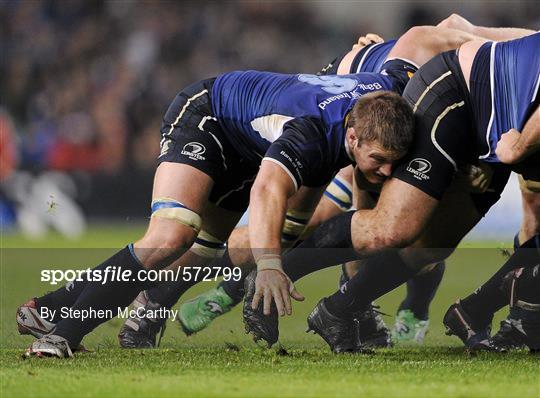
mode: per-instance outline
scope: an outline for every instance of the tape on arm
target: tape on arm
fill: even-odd
[[[274,270],[279,272],[287,278],[289,285],[289,291],[291,294],[294,289],[294,284],[292,281],[284,271],[282,265],[280,256],[276,254],[263,254],[256,259],[257,268],[257,272],[265,271],[270,270]]]
[[[342,211],[347,211],[351,208],[352,204],[352,187],[348,181],[341,177],[342,176],[336,175],[326,189],[323,195],[327,198]]]

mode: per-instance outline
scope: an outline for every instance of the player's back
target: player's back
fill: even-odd
[[[351,66],[351,73],[356,73],[369,72],[380,73],[382,69],[383,64],[387,61],[388,55],[397,41],[395,38],[384,42],[369,45],[363,48],[354,59]]]
[[[214,113],[230,140],[243,155],[251,159],[262,156],[271,143],[275,141],[282,133],[284,124],[293,119],[300,118],[314,118],[320,120],[325,128],[324,134],[330,135],[334,134],[341,135],[343,131],[334,131],[342,128],[344,119],[358,97],[372,91],[393,89],[392,79],[386,76],[368,73],[339,76],[320,76],[304,74],[291,75],[268,72],[248,71],[237,71],[220,75],[215,81],[212,92],[212,107]]]
[[[495,148],[501,136],[512,128],[521,131],[533,110],[537,107],[539,102],[538,93],[540,82],[540,32],[520,39],[498,43],[487,43],[481,47],[476,56],[475,63],[481,62],[480,58],[490,59],[489,75],[491,90],[490,100],[492,105],[488,123],[487,130],[479,131],[480,135],[484,135],[483,141],[485,147],[486,141],[490,148],[480,157],[488,161],[498,162],[495,153]]]

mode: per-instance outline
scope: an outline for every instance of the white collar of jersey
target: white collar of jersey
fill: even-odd
[[[346,136],[345,134],[344,144],[345,150],[348,156],[353,163],[355,163],[355,159],[349,146],[348,141]]]

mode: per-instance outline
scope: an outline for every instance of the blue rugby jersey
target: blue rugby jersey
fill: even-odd
[[[504,42],[489,42],[483,45],[475,58],[472,72],[483,68],[475,68],[475,64],[484,63],[489,66],[489,84],[491,96],[485,100],[490,102],[489,115],[474,115],[481,123],[477,124],[480,159],[487,162],[500,162],[495,153],[496,146],[502,135],[513,128],[521,132],[531,113],[538,104],[538,93],[540,82],[540,32],[520,39]],[[471,72],[471,80],[487,80],[488,76],[475,76]]]
[[[396,43],[397,39],[392,39],[387,41],[380,43],[370,45],[361,50],[351,65],[351,73],[363,73],[361,72],[379,73],[383,70],[382,65],[386,62],[388,55]]]
[[[212,90],[212,110],[228,139],[240,155],[248,160],[260,162],[262,158],[279,163],[291,177],[297,186],[322,186],[329,182],[337,171],[353,161],[349,156],[345,147],[345,119],[357,99],[367,93],[382,90],[397,90],[395,80],[389,76],[367,73],[337,76],[320,76],[304,74],[290,75],[267,72],[247,71],[237,71],[218,76]]]

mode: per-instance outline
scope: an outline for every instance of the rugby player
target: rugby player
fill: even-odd
[[[213,319],[228,311],[242,299],[243,295],[243,280],[223,282],[217,287],[182,305],[179,318],[183,329],[188,335],[197,332],[208,326]],[[398,315],[398,333],[395,334],[398,339],[414,338],[421,342],[427,328],[427,309],[443,274],[444,264],[439,264],[434,267],[434,272],[423,275],[410,282],[410,290]],[[382,66],[388,57],[397,40],[384,41],[377,35],[370,34],[365,37],[361,37],[353,49],[337,58],[321,71],[320,74],[340,74],[366,72],[381,72]],[[425,62],[429,56],[456,46],[474,37],[470,35],[463,35],[450,29],[425,26],[412,28],[399,39],[402,46],[413,45],[420,48],[414,55],[419,63]],[[120,344],[124,347],[154,347],[156,335],[164,325],[165,319],[150,321],[146,319],[133,318],[126,321],[119,335]],[[308,229],[312,230],[319,223],[335,214],[343,204],[335,196],[351,193],[344,180],[348,176],[344,175],[339,179],[334,180],[326,191],[315,215],[315,220],[310,221]],[[361,333],[367,339],[369,344],[388,346],[390,342],[384,322],[371,307],[362,314]],[[172,307],[186,289],[186,285],[175,287],[169,283],[169,288],[157,288],[147,293],[141,293],[134,306],[147,306],[151,308],[161,305]],[[229,250],[218,265],[230,267],[242,265],[244,269],[252,267],[253,259],[249,252],[240,248],[249,247],[246,227],[236,230],[228,244],[229,249],[235,248],[233,256],[243,257],[230,262]],[[303,226],[290,221],[290,218],[299,219],[298,214],[289,214],[285,220],[284,229],[287,235],[281,238],[284,247],[291,247],[302,232]],[[357,272],[358,265],[348,264],[349,272]],[[370,173],[368,165],[359,165],[363,172]],[[413,308],[421,319],[416,318],[407,306]],[[329,198],[333,198],[338,207],[333,207]],[[368,181],[362,177],[365,186]],[[350,204],[350,199],[344,201]]]
[[[538,82],[540,70],[540,32],[526,37],[503,43],[476,41],[464,44],[459,51],[451,51],[437,56],[420,68],[406,88],[404,95],[413,108],[417,122],[417,131],[413,147],[385,186],[374,210],[351,212],[326,222],[298,248],[355,248],[336,255],[327,255],[324,261],[329,265],[360,256],[372,256],[373,261],[361,278],[352,278],[340,291],[320,301],[308,318],[309,327],[323,337],[334,351],[349,351],[362,350],[353,316],[377,298],[406,281],[424,265],[446,258],[464,236],[499,198],[512,168],[524,172],[539,165],[527,158],[511,168],[498,159],[495,149],[502,135],[512,129],[520,131],[525,142],[538,133],[539,124],[534,122],[534,115],[538,110]],[[257,273],[255,281],[247,280],[246,301],[252,304],[244,306],[244,320],[258,331],[270,328],[260,326],[265,319],[257,313],[271,314],[271,302],[276,294],[278,302],[284,294],[277,294],[291,284],[276,273]],[[453,178],[459,167],[467,164],[489,165],[493,173],[489,188],[483,194],[474,194],[452,186]],[[494,348],[487,345],[489,334],[487,326],[475,327],[474,334],[463,334],[448,320],[459,315],[452,310],[445,322],[450,332],[458,335],[469,348]],[[322,255],[318,250],[304,251],[296,249],[284,257],[288,263],[302,266],[316,259],[321,263]],[[275,240],[258,241],[259,247],[273,247]],[[482,297],[483,301],[494,298],[488,294]],[[255,218],[253,224],[262,223],[262,218]],[[463,305],[462,314],[468,310]]]
[[[341,76],[291,75],[252,71],[231,72],[193,84],[182,91],[175,99],[165,115],[162,126],[161,151],[154,181],[151,218],[145,235],[139,240],[127,246],[89,272],[88,277],[111,266],[119,268],[135,277],[103,283],[90,280],[83,286],[71,308],[75,311],[101,310],[107,316],[88,319],[69,318],[58,320],[53,332],[37,339],[27,351],[28,355],[68,357],[87,333],[112,317],[113,312],[130,304],[141,291],[155,287],[141,276],[147,270],[187,264],[191,266],[222,246],[247,207],[262,201],[268,196],[272,197],[268,230],[281,229],[288,205],[298,212],[311,215],[328,184],[338,171],[349,164],[371,162],[368,158],[376,155],[377,167],[366,177],[377,183],[388,176],[393,164],[405,153],[412,140],[413,120],[411,109],[399,94],[417,67],[401,58],[386,61],[384,74],[365,73]],[[258,266],[265,263],[271,268],[272,262],[266,253],[256,254]],[[303,298],[293,289],[291,293],[297,300]],[[44,305],[39,299],[34,301],[36,308]]]
[[[217,79],[220,83],[247,76],[254,81],[259,77],[271,86],[271,80],[288,79],[304,90],[295,90],[288,104],[277,103],[285,109],[275,109],[285,114],[274,117],[272,106],[259,99],[267,109],[247,109],[246,120],[240,120],[225,100],[216,105],[208,97],[219,95],[211,80],[196,84],[179,95],[168,111],[162,127],[162,151],[155,179],[152,208],[153,212],[148,231],[141,240],[127,247],[102,264],[99,269],[121,264],[135,273],[147,269],[163,268],[179,257],[174,266],[191,265],[213,259],[247,206],[248,193],[264,153],[268,151],[261,169],[265,174],[272,170],[272,180],[279,178],[287,187],[285,198],[298,190],[291,208],[304,214],[312,212],[324,189],[325,184],[339,168],[356,160],[360,163],[373,162],[366,158],[375,155],[376,165],[366,177],[378,183],[388,176],[392,165],[403,153],[409,138],[400,130],[395,137],[383,138],[387,126],[400,126],[396,120],[378,129],[379,122],[361,120],[367,115],[388,119],[390,113],[370,115],[371,108],[384,109],[389,101],[398,110],[400,100],[388,94],[367,97],[361,112],[348,112],[360,95],[385,88],[400,91],[417,67],[405,61],[391,58],[385,63],[385,75],[361,74],[360,90],[354,90],[355,79],[307,75],[289,76],[253,73],[224,75]],[[99,307],[106,308],[124,306],[128,298],[147,284],[132,282],[103,284],[78,282],[70,285],[70,290],[62,289],[31,301],[18,310],[23,319],[25,309],[36,314],[41,306],[54,306],[71,301],[73,308]],[[30,348],[29,353],[49,353],[62,356],[78,345],[83,336],[105,320],[79,321],[71,319],[53,320],[55,334],[39,340]],[[427,47],[419,50],[405,49],[404,57],[423,62],[433,53],[433,49]],[[370,125],[362,142],[358,141],[354,128],[355,123]],[[332,108],[339,111],[330,115],[349,119],[344,126],[333,119],[324,119]],[[241,99],[248,100],[239,83],[231,83]],[[451,39],[465,41],[471,37],[455,32]],[[404,129],[409,128],[404,114],[397,112]],[[320,130],[330,129],[326,145]],[[300,97],[303,93],[313,100],[323,98],[318,104]],[[39,335],[43,332],[32,327],[25,330]],[[312,145],[312,141],[325,146],[324,150]],[[194,247],[182,255],[197,237]],[[197,187],[186,193],[185,186]],[[381,135],[374,141],[374,132]],[[204,219],[204,230],[199,233]],[[280,217],[273,218],[282,224]],[[227,130],[227,137],[220,131]],[[342,139],[347,131],[347,140]],[[170,184],[171,179],[179,183]]]
[[[520,229],[514,238],[514,250],[540,232],[540,185],[539,178],[533,178],[525,179],[521,174],[518,176],[520,189],[522,197],[523,211],[523,218]],[[491,29],[474,25],[464,18],[457,14],[452,14],[437,26],[460,30],[482,37],[486,35],[493,40],[507,40],[509,36],[531,34],[532,32],[525,29],[511,28],[500,28],[496,30]],[[505,134],[498,143],[496,151],[499,158],[504,163],[510,164],[515,163],[515,159],[522,155],[516,149],[523,149],[523,145],[519,146],[515,145],[520,136],[515,131],[511,131],[509,134]],[[492,338],[500,347],[511,348],[519,346],[519,343],[515,341],[511,338],[512,332],[511,319],[505,319],[501,321],[499,332]],[[507,29],[512,29],[511,33]]]
[[[507,261],[494,275],[472,294],[450,306],[444,317],[444,324],[449,332],[458,336],[462,341],[467,342],[477,338],[478,331],[482,331],[490,327],[491,320],[495,312],[510,304],[510,314],[501,330],[485,343],[506,349],[527,346],[533,351],[540,351],[540,235],[535,235],[515,250],[514,254]]]

